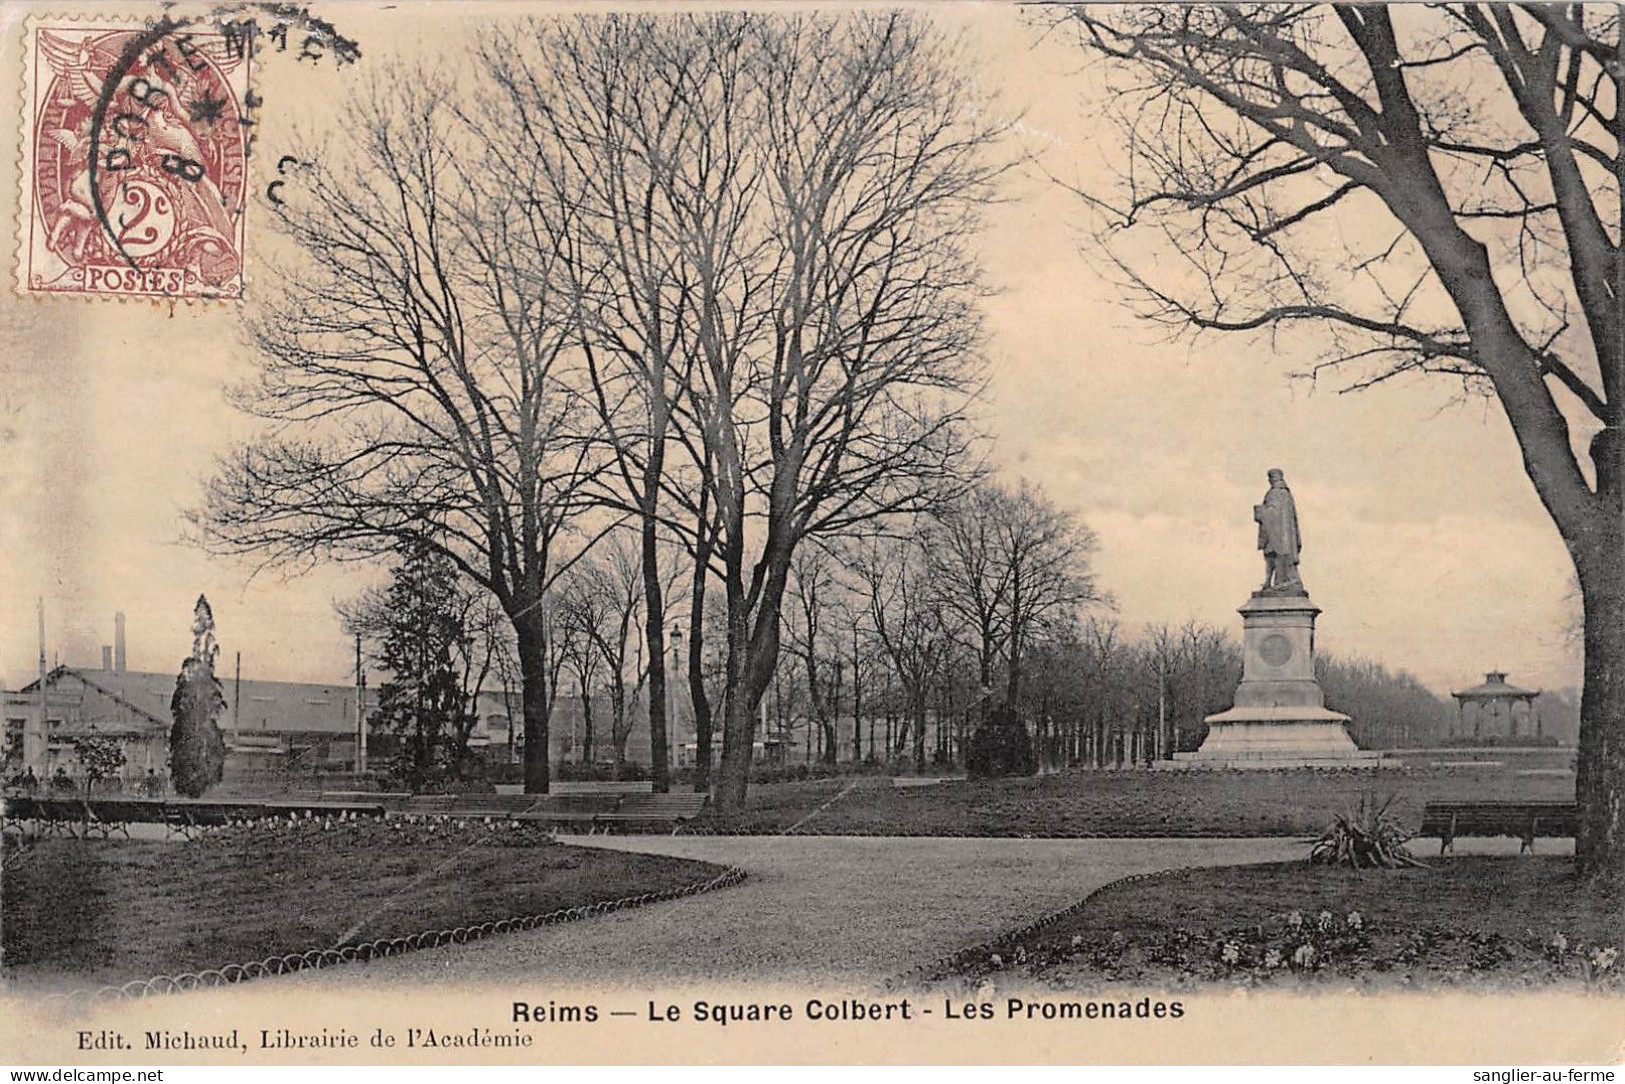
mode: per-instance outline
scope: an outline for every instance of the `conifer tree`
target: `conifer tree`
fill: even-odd
[[[225,742],[216,720],[226,705],[223,689],[213,670],[219,649],[215,639],[213,614],[205,596],[199,594],[194,613],[192,653],[182,664],[171,703],[174,722],[170,733],[170,767],[172,783],[177,792],[188,797],[199,797],[222,778],[225,755]]]
[[[391,676],[380,690],[378,707],[369,719],[371,732],[395,737],[394,773],[413,791],[421,791],[464,775],[468,736],[475,721],[457,660],[469,637],[464,621],[465,603],[452,562],[425,542],[409,541],[400,546],[400,560],[387,593],[383,634],[378,661]]]

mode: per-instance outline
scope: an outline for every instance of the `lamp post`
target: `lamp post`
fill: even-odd
[[[668,752],[668,763],[674,763],[673,746],[676,741],[677,721],[677,698],[675,690],[677,675],[682,672],[681,661],[683,642],[682,626],[674,622],[669,637],[671,645],[672,661],[666,686],[668,703],[667,708],[669,723],[667,730]]]

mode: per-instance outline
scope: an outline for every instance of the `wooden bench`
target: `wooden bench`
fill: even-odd
[[[7,797],[6,802],[6,815],[8,819],[33,821],[38,827],[42,835],[53,835],[60,833],[75,837],[88,823],[87,807],[82,799],[56,795],[39,797]]]
[[[1578,814],[1577,803],[1558,801],[1467,801],[1463,802],[1430,802],[1425,805],[1422,825],[1417,835],[1440,838],[1440,854],[1453,849],[1457,837],[1509,837],[1521,839],[1520,853],[1534,850],[1535,839],[1542,837],[1553,838],[1572,837],[1576,833]]]
[[[3,804],[0,804],[0,812],[6,820],[41,820],[40,799],[33,795],[20,793],[7,793],[3,799]]]
[[[33,826],[33,830],[47,835],[53,830],[53,820],[47,816],[46,805],[49,800],[30,794],[6,794],[0,809],[0,814],[5,822],[18,825],[28,824]]]
[[[597,826],[598,819],[616,809],[620,796],[609,794],[572,793],[520,796],[502,796],[509,801],[506,808],[489,813],[481,809],[470,811],[470,816],[493,815],[512,818],[523,823],[554,825],[592,832]],[[512,811],[522,797],[526,799],[527,803],[521,810]]]
[[[388,807],[398,807],[410,801],[414,796],[409,792],[340,791],[323,791],[320,796],[321,802],[354,803],[381,803]]]
[[[121,832],[129,839],[128,825],[133,824],[156,824],[162,821],[162,800],[135,798],[105,798],[87,801],[86,831],[98,831],[105,838],[115,831]]]
[[[674,792],[668,793],[629,794],[622,797],[614,811],[600,814],[597,819],[597,824],[607,829],[617,826],[629,829],[658,830],[675,832],[680,825],[698,815],[708,802],[708,796],[702,793]]]
[[[448,794],[438,794],[434,795],[414,795],[402,802],[394,804],[392,811],[404,814],[444,813],[450,811],[461,796]]]
[[[451,807],[453,812],[459,815],[478,816],[507,816],[536,811],[538,806],[551,803],[552,796],[536,794],[503,795],[499,794],[467,794],[454,796],[456,800]]]

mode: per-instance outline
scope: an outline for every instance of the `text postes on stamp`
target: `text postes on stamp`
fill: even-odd
[[[168,24],[147,28],[78,22],[31,24],[26,35],[23,197],[18,266],[19,288],[27,293],[234,299],[242,297],[246,191],[248,55],[223,32]]]

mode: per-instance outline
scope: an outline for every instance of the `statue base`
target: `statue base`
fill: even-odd
[[[1346,732],[1349,716],[1327,709],[1314,669],[1314,623],[1319,611],[1300,584],[1290,588],[1269,588],[1256,592],[1239,610],[1243,618],[1244,672],[1231,709],[1206,718],[1208,733],[1200,749],[1158,764],[1165,770],[1202,769],[1369,768],[1398,766],[1378,753],[1361,751]]]

